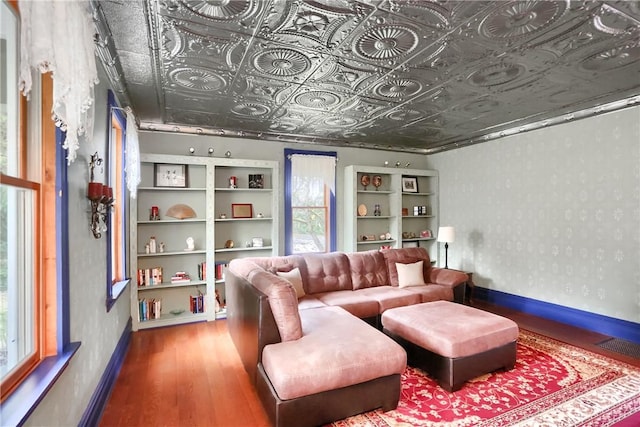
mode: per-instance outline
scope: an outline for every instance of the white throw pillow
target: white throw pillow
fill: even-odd
[[[423,261],[419,261],[414,263],[409,264],[395,263],[398,274],[398,285],[400,288],[414,286],[426,285],[424,280],[423,265]]]
[[[295,268],[288,272],[276,272],[277,275],[285,279],[291,283],[296,293],[297,298],[299,299],[306,295],[303,286],[301,275],[299,268]]]

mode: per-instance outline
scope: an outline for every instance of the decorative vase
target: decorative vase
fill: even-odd
[[[377,192],[378,190],[378,189],[382,184],[382,177],[379,175],[374,175],[372,179],[372,184],[375,188]]]
[[[365,191],[367,188],[367,187],[370,183],[370,176],[366,174],[363,174],[360,179],[360,182],[363,186]]]

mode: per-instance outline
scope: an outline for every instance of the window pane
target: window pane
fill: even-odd
[[[12,8],[2,1],[0,7],[0,171],[7,175],[18,176],[18,145],[13,143],[18,140],[19,118],[19,95],[17,86],[18,42],[18,22]]]
[[[35,323],[34,319],[35,293],[35,232],[34,225],[36,191],[19,188],[2,184],[0,188],[0,327],[0,371],[2,378],[35,351]]]
[[[293,207],[292,211],[293,217],[293,247],[294,253],[317,252],[326,252],[326,241],[327,231],[326,227],[327,221],[326,208],[299,208]]]
[[[321,207],[325,205],[325,184],[321,178],[309,177],[302,177],[292,176],[292,207],[305,207],[316,206]]]

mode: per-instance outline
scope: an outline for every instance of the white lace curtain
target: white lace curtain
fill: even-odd
[[[330,189],[335,195],[335,172],[336,158],[332,156],[296,154],[290,156],[292,176],[315,178],[321,178]]]
[[[126,160],[125,171],[126,182],[131,198],[136,198],[137,191],[137,187],[141,180],[140,169],[140,161],[139,144],[136,123],[133,114],[128,107],[126,111],[127,116],[126,127],[126,141],[125,156]]]
[[[79,137],[93,138],[94,111],[92,107],[94,100],[94,85],[98,83],[93,37],[94,30],[87,0],[57,0],[55,1],[19,1],[21,20],[21,41],[20,90],[28,97],[32,86],[32,68],[44,73],[51,72],[53,79],[53,118],[58,126],[67,131],[64,146],[67,151],[67,159],[69,164],[75,160],[76,152],[79,147]]]

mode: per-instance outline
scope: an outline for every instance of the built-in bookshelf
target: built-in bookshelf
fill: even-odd
[[[226,305],[225,278],[226,265],[235,258],[279,255],[278,223],[279,219],[279,194],[277,190],[279,172],[278,163],[274,161],[225,159],[220,159],[215,168],[215,227],[214,252],[216,267],[215,288],[222,307]],[[224,308],[217,316],[225,316]]]
[[[141,154],[141,180],[136,202],[131,203],[131,270],[135,280],[131,289],[133,330],[198,321],[209,321],[226,317],[225,266],[235,257],[278,254],[278,193],[273,186],[278,180],[278,162],[238,159],[150,154]],[[234,176],[235,185],[229,182]]]
[[[435,239],[438,226],[438,176],[437,171],[353,165],[345,167],[345,188],[344,195],[345,207],[344,220],[345,224],[344,243],[344,251],[363,251],[388,247],[396,248],[414,246],[426,247],[433,261],[437,261],[438,247]]]

